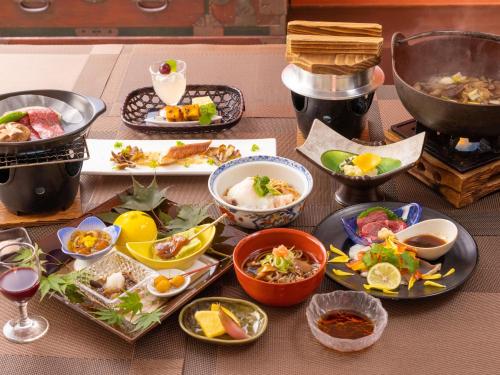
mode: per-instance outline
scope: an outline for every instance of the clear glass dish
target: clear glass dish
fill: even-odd
[[[388,322],[388,316],[379,299],[375,298],[364,292],[348,291],[336,291],[331,293],[321,294],[316,294],[312,297],[311,301],[306,310],[307,321],[314,337],[322,344],[327,347],[343,352],[349,352],[362,350],[372,345],[379,340]],[[318,319],[324,314],[333,310],[348,310],[357,312],[367,317],[375,323],[374,332],[370,335],[357,339],[344,339],[332,337],[319,329],[317,325]]]

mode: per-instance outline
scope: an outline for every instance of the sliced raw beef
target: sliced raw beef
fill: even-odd
[[[367,239],[370,243],[379,241],[378,232],[383,228],[389,229],[394,233],[396,233],[407,227],[407,223],[400,219],[394,220],[389,220],[387,213],[383,210],[376,210],[361,218],[358,217],[357,220],[358,234],[363,237]]]
[[[396,233],[408,227],[407,223],[402,220],[389,220],[388,224],[388,228],[394,233]]]
[[[37,131],[33,129],[33,128],[30,123],[30,120],[28,115],[23,116],[18,122],[26,126],[30,129],[31,133],[31,137],[30,138],[31,140],[35,140],[40,139],[40,137]]]
[[[387,213],[381,210],[379,211],[374,211],[362,218],[357,217],[357,224],[358,228],[362,228],[365,224],[373,222],[381,221],[389,219],[388,218]]]
[[[382,220],[384,221],[379,221],[367,223],[362,227],[360,229],[360,235],[365,238],[370,242],[374,242],[378,240],[378,232],[383,228],[387,228],[388,226],[389,221],[387,220]]]
[[[61,125],[59,116],[56,112],[49,108],[37,107],[28,110],[28,114],[31,127],[37,132],[41,139],[45,139],[50,138],[64,134],[64,131]]]

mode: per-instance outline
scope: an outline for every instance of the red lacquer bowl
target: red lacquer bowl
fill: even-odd
[[[240,284],[247,294],[256,300],[264,304],[274,306],[289,306],[302,302],[315,291],[322,281],[325,271],[327,259],[327,253],[325,248],[321,242],[313,236],[305,232],[299,230],[284,228],[273,228],[259,231],[246,237],[239,242],[234,250],[233,257],[236,275]],[[267,282],[256,279],[246,274],[243,270],[243,263],[253,252],[278,246],[282,244],[289,248],[293,246],[297,249],[303,250],[314,258],[320,263],[320,267],[319,271],[309,278],[298,282],[284,284]]]

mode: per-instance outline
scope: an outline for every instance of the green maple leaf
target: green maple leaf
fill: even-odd
[[[133,332],[146,330],[148,328],[152,325],[156,323],[161,323],[161,319],[163,312],[161,309],[157,309],[153,311],[148,313],[143,313],[139,315],[135,323],[135,327],[133,331]]]
[[[177,215],[174,219],[170,220],[166,227],[170,231],[169,234],[170,235],[177,233],[186,231],[200,224],[201,222],[209,217],[208,210],[210,205],[206,206],[190,205],[182,205]]]
[[[122,314],[114,309],[101,309],[96,311],[95,310],[94,314],[96,318],[110,325],[122,325],[124,319]]]
[[[140,296],[137,292],[127,292],[126,295],[119,298],[121,302],[117,306],[121,314],[133,313],[131,315],[135,315],[141,311],[143,307]]]
[[[133,190],[132,194],[124,194],[120,195],[122,204],[116,208],[143,211],[152,211],[160,205],[166,200],[166,189],[160,190],[157,183],[156,176],[155,176],[149,185],[146,187],[139,182],[132,176],[133,184]]]

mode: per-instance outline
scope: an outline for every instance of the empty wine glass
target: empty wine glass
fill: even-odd
[[[37,340],[46,334],[49,324],[45,318],[38,316],[33,316],[29,317],[27,311],[27,303],[36,293],[40,285],[41,270],[40,263],[36,249],[31,244],[20,242],[8,244],[0,248],[0,292],[7,298],[15,302],[18,306],[20,315],[19,319],[13,319],[8,321],[3,328],[3,334],[9,340],[18,343],[28,343]]]
[[[186,89],[186,63],[181,60],[175,60],[176,67],[176,71],[170,72],[167,74],[162,74],[160,71],[163,62],[158,62],[151,64],[149,68],[151,75],[154,91],[163,102],[168,105],[177,105],[184,94]]]

